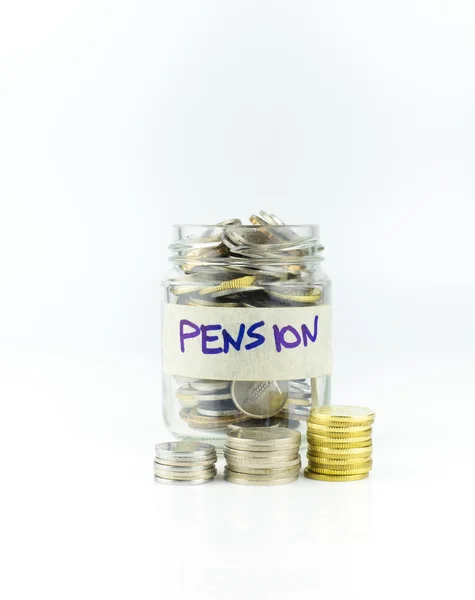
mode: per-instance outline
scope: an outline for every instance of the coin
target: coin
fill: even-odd
[[[246,429],[241,429],[230,431],[227,436],[226,444],[229,448],[259,451],[279,450],[299,448],[301,439],[300,433],[295,430],[280,428],[272,428],[266,429],[262,428],[250,428]]]
[[[198,379],[191,382],[191,386],[195,391],[207,393],[215,393],[225,391],[229,391],[231,382],[224,380],[216,380]]]
[[[242,450],[237,450],[226,445],[224,447],[224,454],[225,458],[229,458],[234,461],[243,460],[243,461],[256,460],[264,462],[285,462],[293,460],[299,457],[299,452],[298,448],[282,450],[266,451]]]
[[[298,428],[300,424],[297,419],[288,414],[284,415],[282,411],[276,416],[265,419],[253,419],[249,418],[243,421],[242,421],[228,425],[230,429],[243,428],[261,428],[276,427],[294,429]]]
[[[206,408],[212,406],[216,403],[206,403],[197,406],[197,412],[204,416],[208,416],[212,417],[221,416],[240,415],[239,409],[238,411],[235,406],[231,401],[231,407],[228,402],[224,401],[220,408]],[[224,404],[225,408],[222,408]]]
[[[204,287],[201,283],[201,285],[179,286],[173,286],[170,288],[172,293],[177,296],[180,295],[185,295],[200,292],[198,291]]]
[[[213,457],[208,460],[183,460],[163,459],[159,459],[155,458],[155,463],[163,466],[184,467],[198,467],[202,469],[212,466],[216,463],[217,459],[216,453]]]
[[[348,405],[344,406],[329,405],[327,406],[322,406],[312,409],[311,416],[311,421],[315,423],[324,424],[330,424],[333,426],[359,426],[370,425],[374,422],[375,412],[371,409],[365,407],[353,406]]]
[[[307,433],[307,439],[309,444],[313,446],[323,446],[329,448],[358,448],[371,446],[372,442],[372,436],[356,438],[329,438],[324,436],[314,435],[310,433]]]
[[[287,400],[286,404],[283,406],[286,407],[290,405],[297,406],[302,406],[307,407],[311,406],[311,398],[307,397],[303,398],[296,397],[295,395],[290,395]]]
[[[249,287],[255,282],[256,278],[255,276],[246,276],[239,278],[228,281],[225,281],[220,284],[215,286],[205,287],[200,290],[199,294],[202,295],[209,294],[231,289],[236,289],[244,287]]]
[[[372,430],[371,426],[348,427],[344,428],[342,427],[330,427],[325,425],[321,425],[309,422],[307,426],[307,431],[312,434],[324,436],[330,438],[358,438],[371,436]]]
[[[154,480],[160,484],[173,485],[198,485],[207,483],[212,482],[213,478],[200,479],[182,480],[176,480],[163,478],[156,475],[154,475]]]
[[[319,289],[314,291],[314,293],[303,294],[294,294],[296,293],[288,294],[269,290],[268,293],[272,296],[279,299],[289,301],[294,303],[303,304],[312,304],[317,302],[322,298],[322,293]]]
[[[206,459],[216,455],[216,448],[211,444],[200,442],[185,440],[155,444],[155,456],[160,459],[171,459],[171,460],[179,458],[188,459]]]
[[[241,475],[237,475],[230,471],[225,466],[224,471],[224,480],[235,484],[259,486],[260,485],[280,485],[290,483],[296,481],[298,478],[298,472],[295,476],[276,478],[271,477],[267,478],[263,476]]]
[[[182,480],[182,481],[196,479],[205,479],[212,478],[216,476],[217,472],[216,468],[187,473],[183,472],[176,472],[168,471],[154,467],[154,474],[157,476],[165,479]]]
[[[287,399],[289,390],[289,386],[287,381],[262,381],[258,382],[242,381],[234,381],[231,386],[231,392],[233,400],[237,407],[244,413],[254,418],[266,418],[277,414],[283,407]]]
[[[270,465],[262,466],[254,464],[252,461],[248,463],[227,461],[226,466],[227,469],[236,473],[245,474],[268,475],[279,475],[289,473],[294,474],[300,470],[301,464],[300,458],[285,463],[277,463],[274,465]]]
[[[307,455],[308,459],[308,466],[312,468],[316,467],[322,468],[326,468],[336,470],[346,470],[356,468],[372,467],[372,459],[369,457],[365,459],[343,460],[328,459],[320,457],[316,458]]]
[[[287,419],[295,419],[301,421],[307,422],[309,416],[309,412],[308,408],[304,407],[289,407],[282,410],[277,416]]]
[[[308,465],[307,470],[311,472],[328,475],[355,475],[364,473],[368,473],[372,467],[370,466],[358,467],[341,470],[342,469],[331,469],[323,467]]]
[[[255,292],[260,290],[261,288],[254,286],[246,286],[248,287],[233,288],[225,289],[216,291],[209,294],[210,298],[219,298],[228,296],[232,296],[249,292],[255,293]]]
[[[190,297],[187,301],[187,306],[197,306],[214,307],[218,307],[220,308],[225,307],[232,308],[240,306],[239,302],[221,302],[217,303],[216,301],[211,301],[200,298]]]
[[[306,478],[323,481],[335,481],[344,482],[360,480],[368,478],[369,473],[364,473],[352,475],[327,475],[313,472],[306,469],[304,471],[304,475]]]
[[[179,465],[166,465],[156,460],[154,462],[154,470],[159,471],[168,472],[180,474],[188,474],[192,475],[196,473],[206,473],[210,471],[214,470],[214,465],[217,459],[215,458],[213,462],[210,466],[204,467],[198,464],[186,465],[185,466]]]
[[[199,392],[195,392],[194,398],[201,403],[206,402],[212,402],[219,401],[232,400],[232,397],[230,391],[221,391],[223,392],[209,393]]]
[[[239,415],[217,416],[213,417],[201,415],[197,412],[197,408],[195,407],[187,412],[186,420],[189,426],[198,429],[205,429],[209,428],[213,429],[226,428],[229,424],[238,422],[247,418],[243,415]]]
[[[372,452],[372,445],[360,448],[348,448],[344,449],[340,448],[330,448],[322,446],[310,446],[307,452],[307,456],[311,456],[315,458],[324,457],[332,459],[336,459],[343,460],[355,458],[363,459],[371,456]]]

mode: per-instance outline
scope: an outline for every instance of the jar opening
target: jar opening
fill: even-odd
[[[173,230],[173,242],[169,247],[171,254],[170,261],[185,268],[185,272],[203,266],[221,266],[259,268],[265,265],[293,264],[297,267],[324,260],[321,254],[324,249],[319,240],[319,225],[244,225],[228,222],[215,225],[174,225]]]

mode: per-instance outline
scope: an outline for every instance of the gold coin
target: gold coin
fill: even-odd
[[[353,475],[334,475],[334,476],[317,473],[312,472],[305,468],[304,472],[304,476],[310,479],[324,481],[340,481],[340,482],[361,480],[369,477],[369,473],[365,473]]]
[[[367,473],[371,471],[372,465],[367,466],[354,468],[344,469],[332,469],[318,466],[308,465],[306,469],[311,472],[328,475],[355,475],[360,474]]]
[[[371,426],[347,427],[335,427],[312,423],[314,422],[309,421],[307,426],[308,428],[308,432],[315,434],[331,438],[352,438],[367,437],[371,435],[372,431]]]
[[[328,448],[346,449],[367,447],[372,445],[372,436],[356,438],[329,438],[324,436],[314,435],[310,433],[307,433],[307,441],[311,447],[317,447],[322,446]]]
[[[177,296],[197,292],[202,288],[203,288],[203,285],[193,285],[191,286],[175,286],[170,288],[172,293]]]
[[[375,416],[374,410],[364,407],[345,405],[336,406],[331,405],[313,408],[311,412],[310,421],[314,423],[329,425],[336,427],[357,426],[369,426],[374,422]]]
[[[202,288],[199,292],[200,295],[208,294],[222,291],[251,286],[256,281],[256,276],[245,276],[243,277],[223,282],[220,284],[215,286]]]
[[[313,446],[308,448],[307,456],[314,458],[321,458],[319,457],[341,460],[353,459],[354,458],[363,459],[371,456],[372,452],[372,445],[360,448],[330,448],[322,446]]]
[[[370,469],[373,463],[371,458],[366,459],[346,460],[343,461],[330,459],[320,458],[316,459],[312,457],[308,457],[308,465],[312,470],[319,469],[329,469],[339,471],[344,470],[344,471],[369,467]]]
[[[299,303],[315,303],[321,299],[322,293],[320,289],[316,288],[308,293],[299,295],[297,294],[286,294],[270,290],[269,289],[268,294],[272,296],[277,298],[294,302]]]

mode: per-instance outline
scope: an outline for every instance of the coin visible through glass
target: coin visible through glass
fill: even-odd
[[[276,415],[283,407],[287,400],[289,392],[289,385],[287,381],[262,381],[258,382],[240,381],[234,381],[231,386],[231,392],[233,400],[237,407],[244,413],[254,418],[267,418]]]

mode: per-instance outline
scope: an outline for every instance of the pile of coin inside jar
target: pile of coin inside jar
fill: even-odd
[[[236,427],[270,427],[296,429],[300,420],[307,421],[311,405],[311,395],[310,386],[305,380],[252,382],[238,381],[219,381],[200,379],[187,379],[176,376],[175,379],[181,383],[175,394],[182,407],[180,415],[192,429],[224,430]]]
[[[248,485],[276,485],[289,483],[295,481],[298,477],[301,465],[301,461],[299,452],[301,439],[300,433],[294,430],[286,429],[241,429],[230,432],[227,437],[224,453],[226,464],[224,471],[224,479],[232,483]]]
[[[287,226],[275,215],[262,211],[249,217],[250,225],[244,226],[240,219],[231,219],[217,223],[215,227],[203,228],[200,235],[183,237],[171,245],[172,260],[178,268],[176,277],[167,283],[167,302],[191,306],[216,308],[257,307],[308,307],[330,302],[325,293],[328,278],[323,274],[316,279],[314,270],[321,258],[323,247],[309,229],[305,234],[296,233],[296,227]],[[249,427],[279,427],[296,429],[307,421],[312,404],[312,386],[309,379],[298,379],[287,381],[262,381],[250,382],[203,379],[174,375],[175,395],[180,407],[179,416],[191,429],[225,433],[234,426]]]
[[[155,448],[154,473],[155,480],[163,484],[186,485],[195,485],[209,482],[215,477],[217,456],[215,447],[211,444],[191,441],[175,441],[157,444]]]
[[[374,411],[368,408],[353,406],[325,406],[312,409],[307,426],[308,451],[307,451],[308,465],[304,472],[306,478],[327,481],[347,481],[358,480],[367,478],[372,468],[372,426],[375,416]]]

